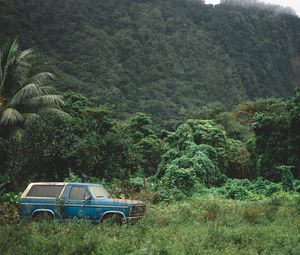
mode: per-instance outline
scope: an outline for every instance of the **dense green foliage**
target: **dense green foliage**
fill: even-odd
[[[14,190],[18,191],[30,181],[53,180],[60,181],[73,175],[84,181],[89,181],[91,177],[108,181],[122,180],[123,185],[139,190],[144,189],[154,193],[153,201],[162,200],[168,201],[188,197],[194,194],[205,194],[210,189],[215,193],[228,198],[251,199],[257,195],[264,197],[280,191],[296,190],[300,192],[299,182],[294,183],[294,178],[299,178],[298,152],[300,144],[295,122],[299,113],[298,101],[299,92],[289,100],[266,99],[240,104],[233,112],[215,111],[216,105],[208,106],[196,113],[204,119],[190,119],[180,126],[173,132],[163,130],[159,136],[154,133],[150,117],[140,112],[125,121],[116,121],[112,110],[105,106],[96,107],[86,98],[78,94],[67,94],[65,109],[72,117],[66,118],[56,115],[44,114],[30,121],[19,135],[0,140],[1,152],[1,182],[10,181]],[[248,180],[260,176],[279,183],[275,184],[262,179],[252,182]],[[241,182],[228,178],[242,178]],[[206,116],[213,120],[205,120]]]
[[[65,115],[65,113],[59,109],[63,104],[63,102],[60,95],[56,95],[53,87],[49,86],[49,81],[55,77],[50,73],[46,72],[42,72],[35,74],[31,73],[32,69],[31,66],[32,62],[30,58],[32,54],[32,50],[21,51],[18,42],[15,40],[5,44],[1,52],[0,59],[0,136],[8,136],[19,127],[25,124],[31,119],[37,116],[42,112],[45,113],[53,112],[57,114]]]
[[[286,165],[291,166],[292,172],[296,178],[300,178],[300,161],[299,154],[300,150],[299,135],[299,126],[300,124],[299,119],[300,91],[298,90],[295,97],[290,100],[286,103],[286,110],[280,113],[263,113],[255,115],[255,122],[254,129],[256,141],[257,169],[261,175],[271,178],[278,179],[281,175],[279,170],[276,178],[275,168],[281,165]]]
[[[41,105],[33,104],[35,115],[27,119],[16,118],[17,122],[2,122],[0,138],[0,183],[9,183],[7,190],[20,191],[30,181],[53,181],[72,180],[106,182],[112,186],[129,188],[147,193],[153,202],[183,199],[196,194],[217,194],[226,198],[243,199],[264,198],[278,192],[299,192],[300,164],[300,91],[296,90],[295,96],[287,99],[268,98],[240,103],[229,112],[226,107],[244,99],[267,95],[288,96],[297,80],[292,71],[298,65],[292,65],[291,52],[298,52],[295,45],[298,20],[295,16],[276,14],[272,11],[221,4],[214,8],[199,2],[187,1],[121,2],[92,2],[87,7],[86,2],[62,1],[56,6],[47,1],[40,3],[31,1],[3,2],[7,8],[1,18],[8,23],[7,13],[22,10],[21,20],[28,19],[28,31],[40,25],[34,45],[41,47],[39,58],[32,56],[31,51],[21,51],[16,41],[6,44],[1,51],[1,73],[0,113],[2,117],[10,106],[20,113],[28,114],[36,97],[48,99]],[[60,89],[67,90],[66,83],[71,81],[63,64],[64,60],[69,62],[64,66],[73,67],[73,89],[81,86],[82,92],[94,94],[89,98],[77,92],[64,92],[64,104],[59,95],[50,95],[51,87],[43,85],[53,75],[39,72],[46,67],[57,71],[60,66]],[[152,123],[152,117],[137,110],[148,112],[164,127],[167,121],[173,129],[165,130]],[[65,42],[77,25],[75,35],[86,39]],[[238,22],[244,31],[256,33],[253,37],[246,36],[233,25]],[[67,114],[45,111],[49,107],[62,109]],[[33,40],[28,33],[19,33],[20,40]],[[49,17],[43,12],[45,7],[54,19],[53,23],[47,21]],[[72,26],[68,23],[75,13],[78,22]],[[105,45],[97,35],[101,31],[107,40]],[[265,23],[274,30],[271,34],[266,33]],[[40,63],[45,59],[57,61],[46,65]],[[58,16],[68,5],[68,15]],[[59,41],[57,28],[65,33]],[[0,37],[5,37],[10,30],[9,26]],[[97,16],[93,11],[100,8],[102,13]],[[33,8],[42,5],[40,14]],[[222,37],[221,29],[231,36]],[[254,28],[252,22],[254,18],[259,25]],[[80,7],[83,12],[77,13],[73,10]],[[26,12],[30,6],[31,14],[26,16]],[[99,22],[103,25],[100,29],[96,29]],[[40,41],[43,36],[49,41]],[[231,42],[231,37],[240,42]],[[88,89],[82,84],[91,84]],[[10,101],[19,103],[11,106]],[[86,47],[77,50],[78,45]],[[100,105],[99,102],[113,103]],[[118,22],[112,22],[117,17]]]
[[[117,226],[97,225],[80,221],[76,222],[29,222],[23,221],[10,224],[3,224],[0,229],[0,244],[2,254],[85,254],[227,254],[290,254],[294,255],[299,254],[300,249],[299,222],[300,218],[299,205],[299,197],[287,199],[271,199],[261,202],[243,202],[228,200],[195,198],[185,202],[168,205],[151,206],[148,210],[147,217],[140,222],[134,225],[118,227]]]
[[[271,9],[263,9],[254,6],[247,8],[225,4],[216,6],[206,5],[201,0],[162,0],[148,1],[126,0],[74,1],[66,0],[56,1],[20,0],[16,1],[2,0],[0,7],[0,45],[9,38],[18,37],[24,47],[34,47],[40,51],[41,60],[36,60],[37,68],[42,63],[49,71],[53,71],[59,78],[58,87],[62,90],[73,90],[89,96],[98,104],[108,103],[113,104],[119,117],[127,118],[129,114],[139,111],[149,114],[157,125],[173,128],[190,112],[210,102],[221,102],[228,107],[247,99],[269,96],[286,96],[291,95],[295,86],[299,81],[299,43],[300,22],[298,17],[287,14],[281,14]]]
[[[54,112],[44,111],[29,119],[18,133],[9,132],[13,125],[2,125],[3,134],[0,140],[1,154],[1,182],[10,182],[10,189],[18,191],[30,181],[60,181],[73,175],[87,181],[90,177],[110,181],[118,179],[139,190],[149,183],[156,200],[173,200],[189,197],[196,193],[200,194],[208,188],[216,187],[217,193],[224,194],[233,187],[238,194],[224,196],[231,198],[249,198],[248,193],[253,193],[252,187],[247,180],[231,184],[230,178],[255,178],[261,176],[270,180],[283,183],[273,191],[294,190],[294,177],[299,179],[299,155],[300,147],[299,119],[300,111],[299,102],[300,92],[296,91],[295,96],[289,99],[262,99],[252,102],[241,103],[231,112],[227,112],[221,104],[210,104],[191,113],[190,118],[173,131],[161,130],[160,135],[152,125],[151,118],[143,113],[137,113],[123,122],[116,118],[117,110],[108,105],[97,106],[94,102],[77,93],[65,94],[64,111],[69,114],[59,115]],[[18,81],[19,76],[10,76]],[[264,195],[261,191],[256,194]]]
[[[0,247],[3,254],[81,254],[85,253],[108,254],[200,254],[299,254],[300,132],[300,89],[290,98],[295,87],[299,83],[300,21],[293,15],[255,6],[245,7],[226,3],[215,7],[194,0],[116,1],[84,1],[68,0],[52,1],[22,0],[14,1],[2,0],[0,7],[0,46],[9,37],[18,37],[23,46],[34,46],[39,52],[34,57],[31,51],[22,51],[15,40],[1,48],[0,61],[0,202],[5,212],[0,218]],[[92,226],[84,221],[39,223],[28,223],[17,219],[16,204],[19,194],[30,181],[59,181],[102,182],[114,197],[129,197],[144,200],[150,205],[146,218],[134,226],[116,228],[104,225]],[[54,72],[59,78],[55,84],[51,83],[52,75],[44,70]],[[50,85],[54,85],[62,91],[63,97],[55,94]],[[284,97],[280,99],[273,98],[256,99],[265,96]]]

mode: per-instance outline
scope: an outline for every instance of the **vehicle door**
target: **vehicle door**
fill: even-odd
[[[70,187],[70,191],[68,196],[65,198],[64,207],[64,218],[76,218],[93,219],[95,215],[94,199],[92,197],[86,186],[75,186],[75,185]]]

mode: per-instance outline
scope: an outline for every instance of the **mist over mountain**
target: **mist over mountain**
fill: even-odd
[[[275,13],[279,13],[284,14],[293,15],[297,16],[296,12],[290,7],[285,7],[280,5],[272,4],[265,3],[264,1],[254,0],[221,0],[220,3],[223,4],[235,5],[239,6],[248,7],[254,7],[272,11]]]
[[[189,113],[208,103],[220,102],[229,108],[242,101],[262,97],[288,97],[300,83],[300,19],[288,12],[278,12],[271,8],[261,8],[255,5],[248,8],[226,3],[215,6],[205,5],[204,1],[186,0],[112,0],[108,1],[50,0],[41,1],[35,0],[0,0],[0,45],[8,39],[18,37],[23,48],[34,47],[43,59],[42,63],[49,70],[55,72],[58,77],[57,87],[62,91],[71,90],[85,94],[99,104],[113,104],[119,116],[123,118],[134,112],[141,111],[150,114],[156,122],[167,127],[172,127]]]

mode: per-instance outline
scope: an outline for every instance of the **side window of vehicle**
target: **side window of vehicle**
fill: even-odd
[[[26,197],[46,197],[55,198],[59,197],[64,187],[64,185],[33,185],[26,195]]]
[[[69,195],[69,199],[78,200],[85,200],[89,198],[90,196],[86,188],[87,187],[79,187],[75,186],[73,187],[72,187]]]

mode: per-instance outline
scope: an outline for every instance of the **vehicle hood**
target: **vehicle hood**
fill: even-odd
[[[144,205],[145,203],[143,201],[127,199],[108,198],[105,198],[105,202],[116,205]],[[103,199],[96,199],[97,202],[103,201]]]
[[[114,202],[123,203],[134,205],[139,204],[141,205],[145,203],[142,201],[137,200],[125,199],[110,199]]]

